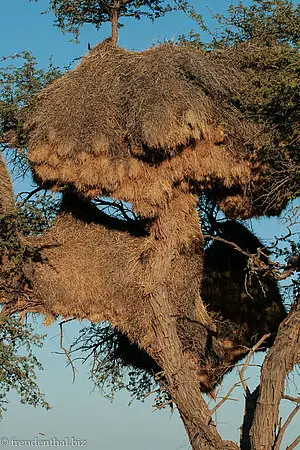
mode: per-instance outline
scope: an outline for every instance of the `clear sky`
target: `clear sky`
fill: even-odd
[[[48,400],[54,408],[49,412],[20,405],[16,396],[11,395],[11,404],[0,426],[0,436],[15,437],[21,439],[32,439],[36,436],[46,439],[72,437],[88,440],[85,448],[92,450],[176,450],[189,448],[187,437],[176,412],[171,417],[168,411],[153,412],[151,399],[144,404],[135,401],[130,407],[127,406],[130,399],[125,391],[117,395],[115,400],[112,404],[97,391],[91,392],[93,388],[92,384],[88,379],[88,368],[79,368],[76,382],[72,385],[72,373],[69,367],[65,368],[66,362],[64,356],[53,353],[59,350],[59,330],[58,325],[45,329],[38,320],[34,325],[37,331],[47,332],[48,336],[44,348],[36,352],[46,368],[39,378],[41,388],[47,395]],[[63,65],[86,53],[88,41],[92,46],[110,34],[107,26],[98,32],[88,25],[82,32],[79,45],[69,42],[71,36],[65,36],[52,25],[52,16],[39,14],[47,8],[48,1],[41,0],[37,3],[24,0],[0,0],[0,56],[7,55],[29,49],[37,58],[41,66],[46,66],[49,57],[53,56],[54,64]],[[153,23],[146,20],[137,21],[127,20],[124,27],[120,31],[119,45],[131,49],[144,49],[159,41],[172,39],[195,28],[195,24],[181,13],[173,13]],[[232,396],[239,400],[229,402],[219,410],[215,419],[224,438],[238,440],[243,408],[243,393],[238,389]],[[278,219],[253,221],[254,227],[260,237],[266,239],[279,234],[281,229]],[[228,0],[215,0],[212,5],[209,0],[194,2],[195,8],[211,23],[210,8],[215,12],[224,12],[229,4]],[[72,342],[72,338],[80,326],[70,324],[65,330],[67,344]],[[250,368],[247,376],[251,375],[250,385],[254,387],[258,382],[258,368]],[[289,430],[289,443],[294,438],[300,424],[294,420]],[[223,390],[224,394],[234,381],[234,373],[225,379]],[[291,394],[295,389],[295,376],[290,384]],[[261,356],[256,354],[254,362],[258,365],[261,361]],[[289,405],[285,405],[285,414]]]

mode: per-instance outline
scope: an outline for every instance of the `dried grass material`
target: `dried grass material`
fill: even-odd
[[[245,184],[249,179],[249,168],[245,158],[254,145],[261,146],[260,128],[251,123],[246,122],[230,103],[231,94],[236,88],[238,78],[232,70],[226,67],[218,57],[195,49],[166,44],[141,52],[130,52],[103,42],[96,46],[91,52],[73,71],[56,81],[41,93],[35,110],[27,125],[32,128],[28,145],[30,159],[37,177],[57,187],[64,184],[72,184],[82,193],[92,196],[104,194],[138,203],[138,212],[148,216],[169,197],[173,185],[187,178],[200,182],[199,189],[213,180],[219,180],[221,185]]]
[[[7,169],[2,155],[0,151],[0,217],[7,216],[13,214],[15,210],[14,201],[13,188],[10,176]]]
[[[130,331],[134,340],[138,338],[143,342],[143,336],[137,336],[137,330],[142,330],[146,335],[149,328],[149,307],[139,282],[142,278],[142,268],[139,262],[141,240],[123,231],[118,231],[99,224],[88,224],[67,214],[62,214],[57,220],[54,227],[43,239],[39,244],[46,243],[47,247],[41,250],[42,262],[34,265],[34,273],[27,272],[27,276],[33,280],[34,295],[38,297],[48,311],[55,316],[60,315],[65,318],[74,317],[80,320],[85,319],[95,322],[108,321],[114,326],[128,333]]]
[[[211,189],[206,191],[209,198],[218,203],[221,209],[229,219],[247,219],[252,217],[264,215],[271,216],[279,216],[290,200],[290,189],[297,190],[297,182],[293,176],[295,169],[292,164],[282,162],[282,158],[279,154],[275,154],[273,160],[267,163],[256,161],[248,166],[250,175],[248,184],[242,186],[238,184],[234,186],[221,189],[219,183],[211,184]]]
[[[152,337],[153,311],[149,299],[162,284],[168,293],[172,317],[177,318],[189,318],[193,320],[208,320],[199,295],[199,288],[202,276],[202,239],[199,247],[199,221],[182,237],[181,223],[184,217],[187,223],[190,216],[190,210],[196,200],[192,197],[192,204],[184,201],[186,194],[178,194],[179,199],[174,206],[174,218],[173,225],[165,223],[162,218],[158,219],[159,223],[151,226],[149,235],[141,234],[141,229],[126,230],[127,225],[119,220],[112,219],[86,203],[77,204],[77,211],[69,204],[72,214],[65,212],[61,213],[52,229],[44,237],[31,239],[31,246],[41,247],[40,254],[41,261],[27,266],[26,275],[33,285],[33,293],[50,315],[86,319],[96,322],[108,321],[144,348],[151,344]],[[153,229],[159,230],[160,236]],[[198,317],[201,310],[202,316]]]
[[[161,300],[168,308],[168,314],[163,316],[163,321],[173,321],[183,350],[197,359],[199,366],[199,382],[202,391],[211,391],[223,377],[246,353],[259,336],[267,331],[275,332],[285,313],[275,280],[262,279],[266,297],[257,282],[248,287],[251,294],[256,294],[255,298],[248,298],[244,290],[244,274],[245,256],[241,262],[235,250],[219,248],[219,243],[214,244],[206,251],[205,276],[203,287],[203,240],[195,207],[196,197],[177,188],[167,210],[145,228],[145,222],[138,222],[134,225],[106,216],[90,204],[71,195],[64,197],[61,213],[52,229],[44,236],[37,238],[26,238],[23,243],[36,249],[36,259],[29,261],[24,274],[32,290],[31,297],[7,306],[13,312],[23,310],[45,314],[48,322],[60,315],[67,318],[87,319],[95,322],[108,321],[124,335],[120,346],[116,347],[116,356],[123,362],[152,372],[159,364],[159,359],[154,363],[149,354],[153,356],[157,337],[154,332],[157,317],[153,305],[154,300]],[[230,232],[222,235],[254,253],[261,244],[251,233],[239,224],[228,225]],[[209,315],[200,297],[199,289],[208,309]],[[147,358],[139,349],[147,350]]]

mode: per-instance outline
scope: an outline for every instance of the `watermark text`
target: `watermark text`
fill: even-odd
[[[11,438],[3,437],[0,440],[0,447],[86,447],[87,444],[87,440],[73,437],[69,437],[61,438],[54,437],[47,439],[42,439],[39,437],[35,437],[32,439],[21,439],[14,437]]]

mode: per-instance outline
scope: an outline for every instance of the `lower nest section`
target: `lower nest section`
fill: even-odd
[[[151,347],[155,338],[154,327],[157,323],[159,314],[163,308],[181,343],[183,352],[188,352],[197,358],[199,370],[199,383],[202,391],[210,392],[234,366],[264,334],[271,333],[263,348],[270,346],[281,322],[286,315],[276,281],[270,276],[251,279],[245,291],[245,272],[247,268],[247,257],[217,240],[204,251],[202,237],[197,238],[197,226],[201,236],[201,230],[195,218],[189,235],[186,228],[178,229],[179,219],[166,216],[164,223],[158,218],[157,235],[151,235],[151,230],[143,235],[125,225],[124,221],[107,216],[89,205],[82,204],[79,211],[62,211],[51,229],[40,238],[28,239],[29,257],[21,269],[27,280],[27,289],[25,297],[38,300],[36,311],[53,318],[60,316],[82,319],[86,318],[94,322],[107,321],[120,333],[120,344],[116,346],[117,358],[125,364],[153,373],[163,370],[158,359],[149,356]],[[228,224],[230,240],[239,235],[238,245],[243,249],[252,252],[256,251],[259,240],[240,224],[237,234],[236,223]],[[28,311],[34,311],[34,302],[30,302]],[[222,237],[227,238],[224,227]],[[22,310],[27,311],[22,301]],[[186,218],[191,213],[187,209]]]

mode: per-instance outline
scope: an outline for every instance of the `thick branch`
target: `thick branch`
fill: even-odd
[[[111,14],[111,19],[110,17],[112,27],[111,38],[113,45],[117,45],[118,39],[118,27],[119,13],[120,5],[118,0],[114,0],[112,9]]]
[[[288,316],[281,324],[274,344],[267,355],[263,364],[258,398],[252,426],[250,431],[251,449],[268,450],[272,448],[276,445],[279,416],[279,405],[284,393],[284,386],[287,375],[300,361],[300,292]]]

